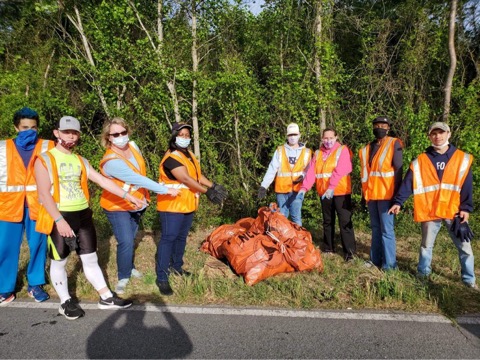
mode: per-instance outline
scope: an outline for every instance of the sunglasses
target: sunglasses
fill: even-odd
[[[129,133],[128,132],[126,129],[125,131],[123,131],[119,133],[114,133],[108,135],[115,137],[113,138],[116,138],[120,136],[125,136]]]

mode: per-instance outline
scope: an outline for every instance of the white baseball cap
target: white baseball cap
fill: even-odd
[[[293,134],[298,135],[300,134],[299,127],[296,123],[290,123],[287,127],[287,136]]]

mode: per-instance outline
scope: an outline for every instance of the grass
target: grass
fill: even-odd
[[[141,279],[132,278],[124,295],[140,303],[161,301],[168,304],[258,306],[303,309],[366,309],[441,313],[451,318],[466,313],[480,313],[480,294],[463,286],[460,277],[460,267],[456,249],[444,230],[439,235],[434,249],[433,268],[434,273],[427,282],[415,278],[420,236],[412,230],[401,236],[397,236],[397,255],[399,270],[386,272],[364,267],[364,260],[368,259],[370,236],[366,231],[356,231],[358,257],[353,262],[345,263],[340,255],[323,258],[325,268],[323,273],[316,272],[281,274],[263,281],[251,287],[246,285],[241,278],[232,273],[227,265],[198,250],[201,243],[214,228],[192,232],[188,239],[184,268],[194,274],[190,277],[171,276],[171,281],[175,294],[170,297],[161,297],[155,283],[155,264],[156,242],[160,234],[149,232],[140,232],[137,238],[136,266],[145,276]],[[69,259],[68,268],[70,293],[80,299],[96,301],[98,297],[96,292],[86,280],[78,257],[74,255]],[[106,236],[99,244],[99,261],[111,289],[116,285],[116,242],[113,236]],[[20,274],[17,285],[18,295],[26,297],[26,285],[25,275],[28,258],[28,250],[24,241],[20,262]],[[45,285],[52,298],[56,298],[56,293],[51,285]],[[317,230],[312,232],[317,245],[320,234]],[[478,242],[473,242],[475,255],[479,254]],[[338,254],[342,253],[339,247]]]

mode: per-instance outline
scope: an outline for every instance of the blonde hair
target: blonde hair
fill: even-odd
[[[115,117],[111,119],[108,119],[104,122],[102,132],[100,136],[101,145],[106,148],[110,148],[111,146],[111,141],[109,140],[110,132],[110,127],[114,124],[119,125],[123,127],[128,131],[129,136],[131,132],[130,129],[128,125],[124,119],[120,117]]]

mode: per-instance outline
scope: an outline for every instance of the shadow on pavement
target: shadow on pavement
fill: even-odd
[[[172,313],[166,312],[146,311],[139,307],[135,309],[121,310],[116,311],[94,330],[87,340],[86,350],[88,358],[92,359],[113,358],[119,359],[142,358],[185,358],[193,351],[193,345],[188,335]],[[152,320],[153,325],[146,324],[146,320]],[[156,304],[152,306],[162,306],[162,304]],[[158,325],[160,323],[166,326]]]

